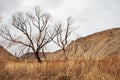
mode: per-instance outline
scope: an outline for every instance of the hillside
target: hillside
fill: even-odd
[[[111,29],[93,34],[85,37],[83,37],[71,42],[67,47],[66,49],[67,51],[67,57],[71,58],[75,58],[72,60],[73,59],[65,61],[63,60],[57,60],[60,59],[64,59],[64,56],[62,50],[59,50],[52,53],[45,53],[48,59],[50,60],[54,60],[55,61],[51,61],[39,63],[32,60],[36,60],[34,54],[30,52],[31,53],[26,53],[25,55],[21,56],[22,59],[26,59],[24,60],[15,61],[1,62],[0,63],[0,80],[120,80],[120,37],[120,28],[113,28],[115,29]],[[8,57],[12,56],[12,55],[8,53],[1,46],[1,53],[4,53],[5,58],[8,59]],[[43,57],[42,53],[40,53],[40,56]],[[27,59],[29,59],[27,62],[26,58]]]
[[[97,59],[103,59],[110,56],[111,55],[120,55],[120,28],[115,28],[107,30],[101,32],[95,33],[85,37],[82,37],[74,41],[73,41],[67,46],[66,51],[66,55],[67,53],[68,58],[83,59],[90,59],[88,58]],[[56,51],[50,54],[47,54],[47,58],[51,60],[52,59],[64,59],[64,56],[62,50],[57,50],[59,51]]]
[[[112,29],[106,30],[101,32],[95,33],[86,37],[80,38],[74,41],[70,44],[68,45],[67,50],[69,54],[67,55],[72,56],[75,52],[75,57],[78,58],[87,58],[92,57],[94,59],[104,59],[104,58],[109,56],[112,55],[120,55],[120,28],[114,28]]]
[[[1,46],[0,47],[0,61],[1,61],[5,60],[3,61],[8,60],[15,60],[15,57],[10,53]]]

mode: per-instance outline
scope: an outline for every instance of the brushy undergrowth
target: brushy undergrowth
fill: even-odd
[[[116,58],[113,59],[101,60],[98,61],[94,60],[89,64],[89,61],[85,60],[79,61],[81,60],[77,60],[59,61],[54,61],[44,62],[40,64],[41,63],[33,62],[26,62],[22,61],[16,62],[10,62],[10,61],[5,63],[1,62],[0,63],[0,80],[120,80],[120,60],[116,61]]]

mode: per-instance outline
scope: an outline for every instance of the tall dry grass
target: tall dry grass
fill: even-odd
[[[36,62],[25,62],[21,61],[17,62],[8,62],[3,65],[0,62],[0,80],[120,80],[120,60],[116,61],[116,58],[111,59],[110,57],[110,59],[95,61],[97,60],[94,60],[89,65],[87,60],[83,60],[81,61],[77,60],[59,61],[54,61],[44,62],[40,64]]]

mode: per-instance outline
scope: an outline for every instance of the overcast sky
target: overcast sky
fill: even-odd
[[[44,11],[49,12],[52,16],[56,18],[60,18],[64,19],[69,16],[72,16],[74,19],[76,23],[76,25],[80,25],[79,26],[78,32],[75,32],[81,36],[86,35],[99,31],[110,28],[115,27],[119,27],[120,25],[120,0],[0,0],[0,14],[2,18],[2,22],[7,21],[8,21],[9,17],[15,12],[20,11],[28,11],[33,9],[35,5],[40,6],[40,8]]]
[[[73,39],[74,38],[76,38],[78,36],[83,36],[107,29],[115,27],[120,27],[120,0],[0,0],[0,15],[2,19],[1,18],[1,23],[6,22],[7,22],[10,17],[14,12],[21,11],[27,11],[31,10],[36,6],[40,6],[40,8],[44,11],[49,12],[54,18],[63,19],[64,19],[69,16],[72,16],[76,23],[76,25],[79,25],[79,28],[75,31]]]

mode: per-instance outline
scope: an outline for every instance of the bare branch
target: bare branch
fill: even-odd
[[[57,35],[56,39],[57,37],[56,42],[54,39],[53,42],[59,46],[63,51],[65,56],[65,61],[67,59],[66,52],[65,54],[66,50],[65,49],[68,44],[68,38],[70,35],[75,29],[74,30],[72,26],[71,28],[73,22],[71,17],[70,16],[67,20],[67,22],[66,29],[64,30],[62,30],[62,24],[58,24],[59,27],[60,25],[61,32]]]
[[[19,31],[19,32],[23,34],[21,35],[25,37],[22,37],[26,39],[27,42],[28,40],[27,44],[26,42],[15,38],[10,31],[11,30],[5,29],[1,29],[2,34],[1,35],[2,37],[11,42],[16,43],[22,44],[22,45],[31,49],[34,53],[39,63],[40,62],[41,62],[40,56],[38,55],[41,50],[42,52],[42,48],[52,41],[58,34],[60,34],[59,38],[60,37],[62,36],[61,31],[62,31],[60,27],[60,24],[57,28],[53,28],[53,32],[51,33],[49,33],[50,28],[51,29],[49,25],[50,25],[50,18],[51,18],[49,14],[45,13],[41,13],[40,9],[37,7],[36,6],[34,13],[35,13],[34,15],[27,13],[26,14],[22,13],[19,12],[13,15],[11,20],[11,24],[14,29]],[[37,37],[35,38],[34,34],[37,33]],[[36,29],[37,29],[37,31],[33,30]],[[55,27],[57,26],[52,26]]]

